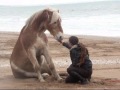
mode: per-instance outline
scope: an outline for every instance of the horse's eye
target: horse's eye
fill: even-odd
[[[57,22],[54,22],[55,25]]]

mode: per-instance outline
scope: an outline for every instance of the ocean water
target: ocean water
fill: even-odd
[[[93,2],[86,3],[68,4],[59,5],[43,6],[39,5],[41,6],[0,6],[0,31],[1,31],[20,32],[26,21],[31,15],[37,11],[41,10],[47,7],[51,7],[59,9],[62,20],[62,26],[65,34],[76,35],[91,35],[113,37],[120,37],[120,1],[114,0],[112,1]]]

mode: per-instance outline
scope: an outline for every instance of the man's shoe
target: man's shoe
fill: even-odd
[[[86,79],[82,81],[81,82],[82,85],[88,84],[88,80]]]

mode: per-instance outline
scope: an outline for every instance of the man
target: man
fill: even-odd
[[[90,81],[92,73],[92,63],[90,59],[89,58],[89,54],[87,48],[81,43],[79,43],[79,39],[75,36],[71,36],[69,39],[69,43],[63,42],[61,42],[63,46],[64,46],[70,50],[70,56],[72,63],[67,69],[67,71],[69,75],[66,79],[65,82],[68,83],[75,83],[80,81],[81,84],[87,84],[88,82],[89,81]]]

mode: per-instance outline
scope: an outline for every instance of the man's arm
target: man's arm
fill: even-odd
[[[66,42],[62,42],[62,45],[69,49],[71,49],[71,46]]]

